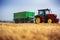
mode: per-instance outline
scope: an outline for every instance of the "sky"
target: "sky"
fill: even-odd
[[[16,12],[26,11],[30,11],[35,12],[36,16],[38,12],[38,9],[41,9],[48,8],[52,10],[52,13],[57,14],[58,18],[60,18],[60,0],[0,0],[0,20],[7,21],[13,21],[13,14]]]

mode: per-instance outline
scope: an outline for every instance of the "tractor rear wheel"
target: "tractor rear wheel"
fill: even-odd
[[[38,16],[37,18],[36,16],[35,23],[37,23],[37,24],[41,22],[41,20]]]
[[[53,23],[53,20],[50,18],[48,18],[47,23]]]

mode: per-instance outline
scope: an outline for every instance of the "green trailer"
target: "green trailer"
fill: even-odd
[[[25,12],[20,12],[14,13],[14,20],[16,23],[20,23],[29,22],[33,22],[34,17],[35,13],[34,12],[24,11]]]

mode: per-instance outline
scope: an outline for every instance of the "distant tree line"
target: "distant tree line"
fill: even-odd
[[[0,22],[3,22],[14,23],[14,21],[1,21],[0,19]]]

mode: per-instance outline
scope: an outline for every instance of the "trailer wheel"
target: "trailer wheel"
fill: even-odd
[[[53,20],[50,18],[48,18],[47,23],[53,23]]]
[[[18,19],[14,19],[15,23],[18,23]]]
[[[37,23],[37,24],[41,22],[41,20],[38,16],[37,18],[36,16],[35,23]]]

